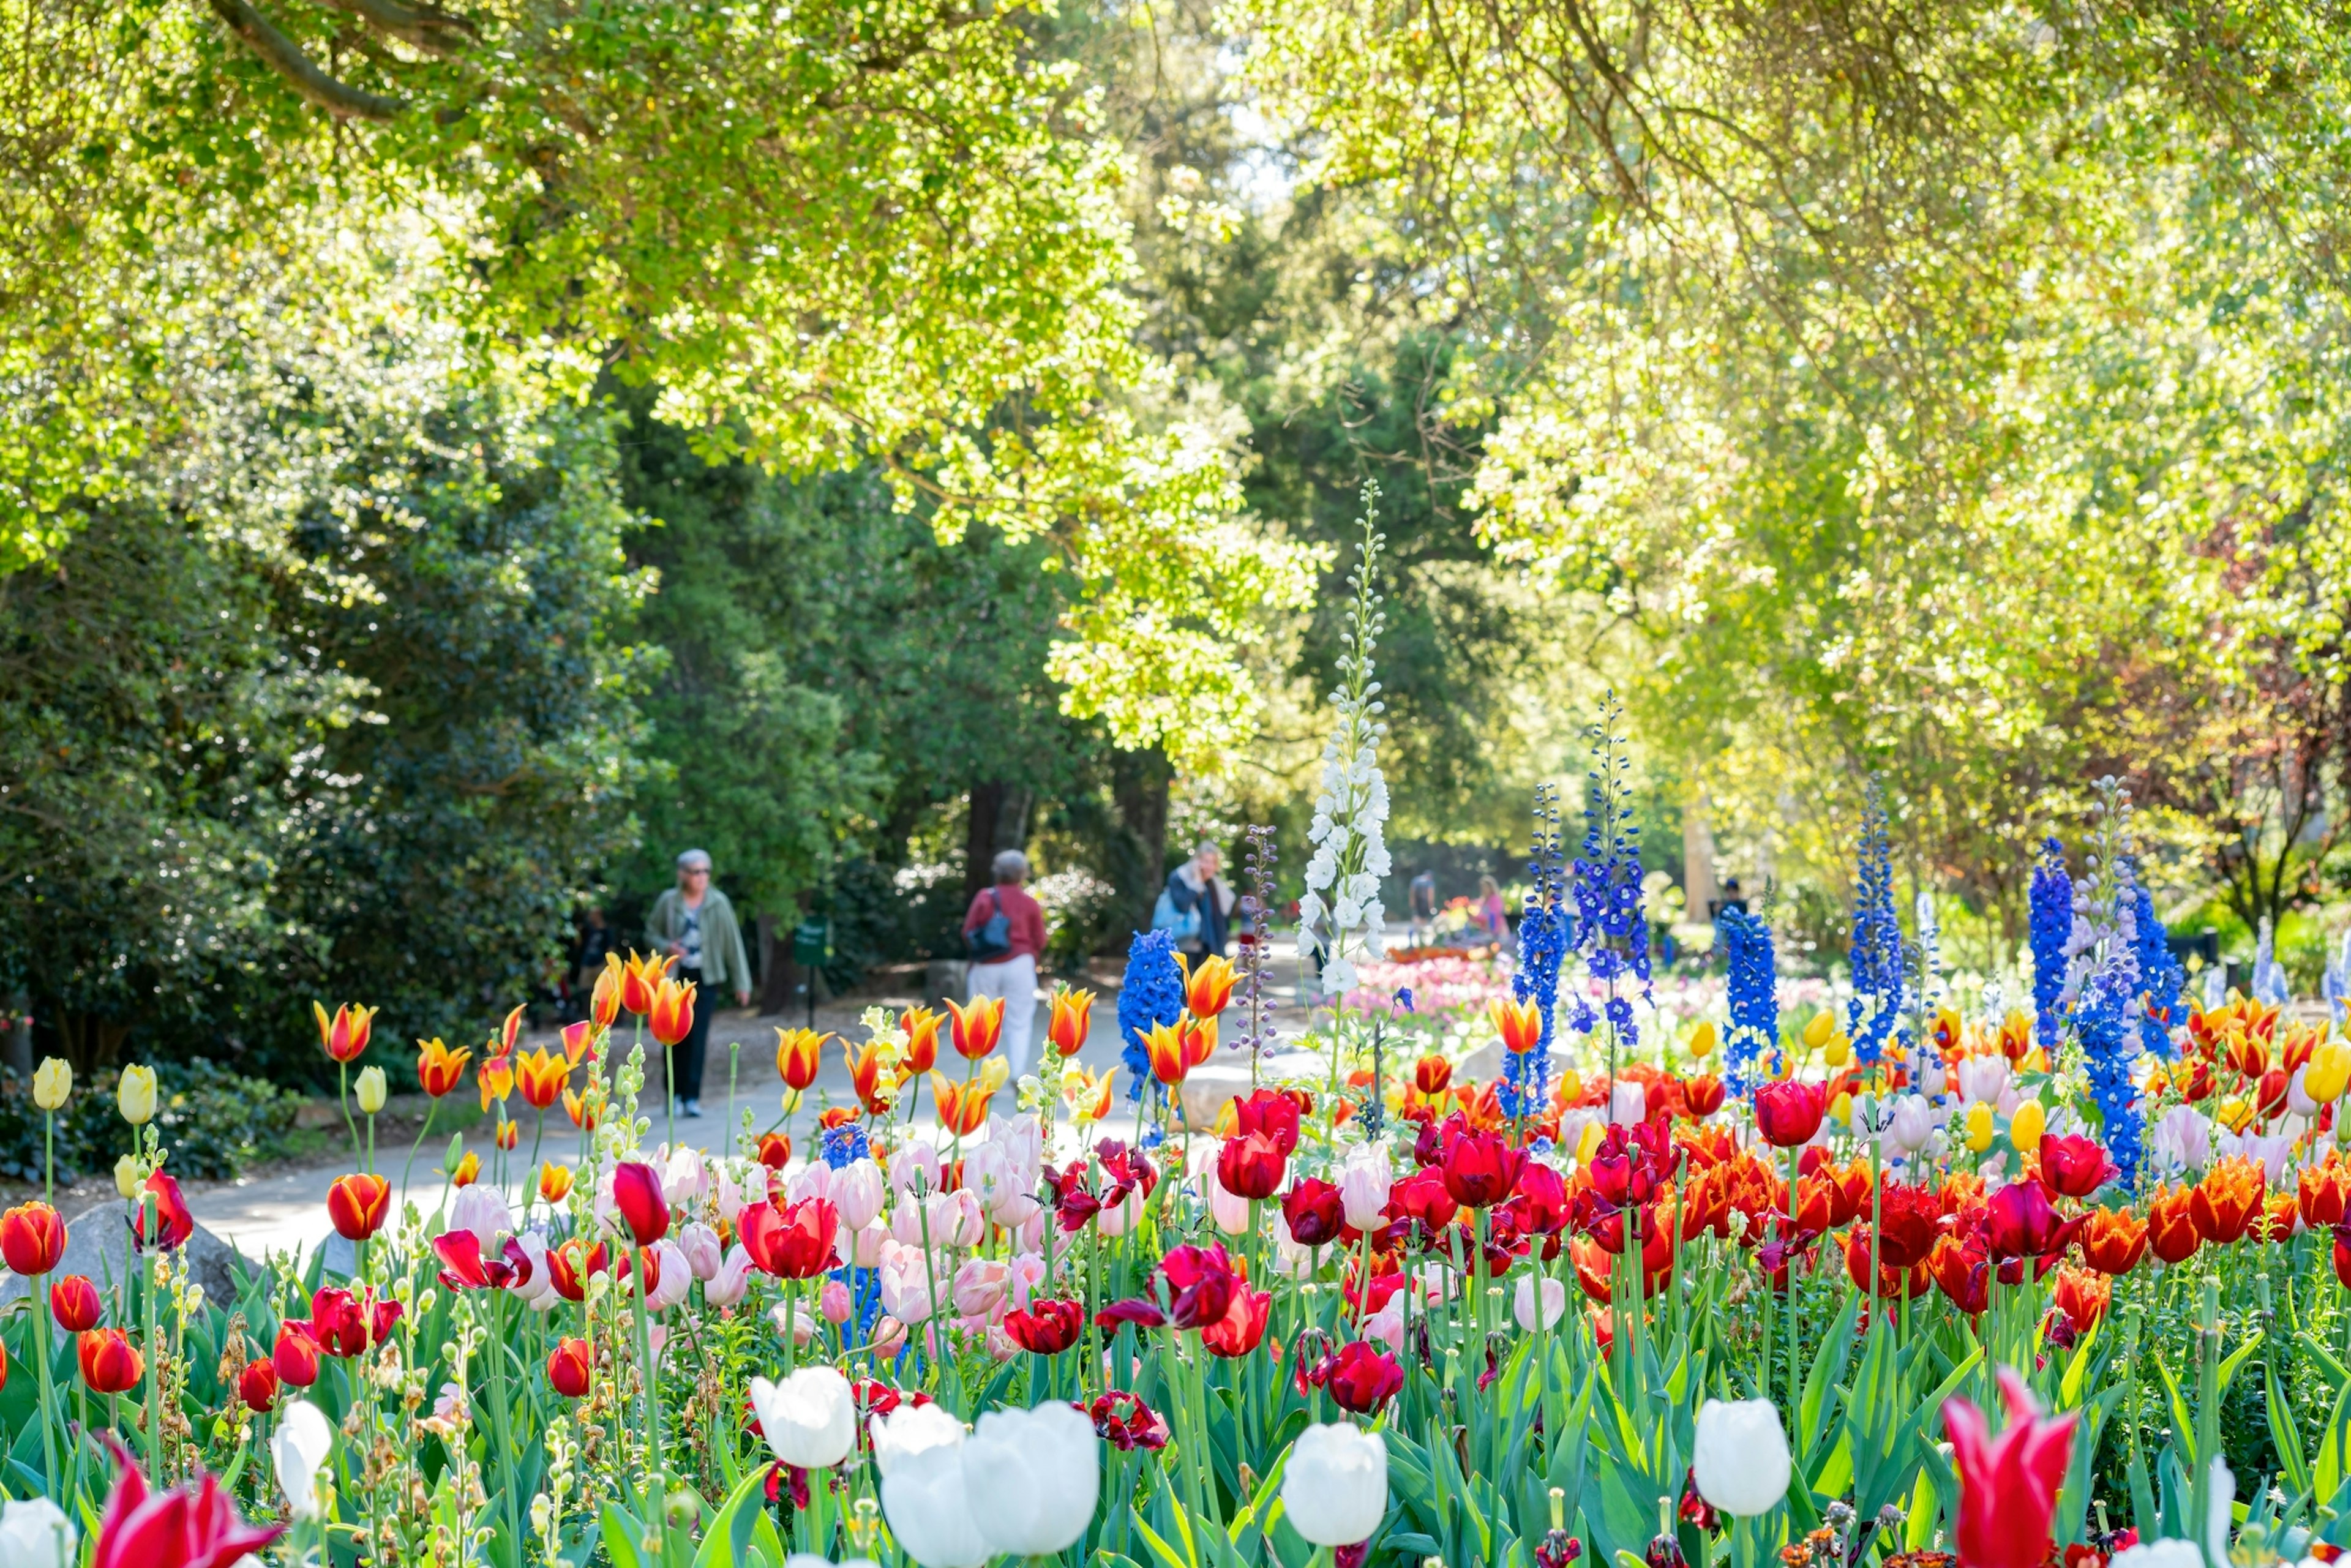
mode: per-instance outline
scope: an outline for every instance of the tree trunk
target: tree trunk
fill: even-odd
[[[1113,754],[1113,799],[1120,824],[1111,841],[1108,873],[1122,895],[1120,911],[1126,925],[1136,931],[1148,930],[1152,911],[1168,871],[1165,841],[1172,769],[1164,753],[1156,748]],[[1124,949],[1126,934],[1115,924],[1111,927],[1115,946]]]
[[[967,894],[975,895],[992,883],[991,862],[998,848],[998,822],[1004,815],[1008,793],[1007,786],[998,781],[973,783],[968,795],[966,849],[967,865]]]

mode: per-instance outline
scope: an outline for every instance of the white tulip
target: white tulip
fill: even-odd
[[[959,1448],[967,1435],[961,1422],[939,1405],[902,1404],[894,1412],[875,1416],[870,1426],[876,1465],[884,1478],[891,1474],[902,1458],[942,1448]]]
[[[1646,1089],[1640,1082],[1632,1081],[1618,1081],[1611,1092],[1609,1120],[1614,1124],[1636,1125],[1646,1120]]]
[[[1067,1403],[1050,1402],[1029,1411],[995,1411],[983,1415],[961,1449],[967,1495],[988,1500],[979,1528],[997,1552],[1013,1555],[1057,1555],[1080,1538],[1093,1515],[1100,1490],[1100,1442],[1090,1418]]]
[[[2112,1559],[2108,1568],[2209,1568],[2199,1548],[2188,1541],[2177,1539],[2164,1539],[2140,1543],[2118,1552]]]
[[[1997,1055],[1978,1055],[1961,1059],[1957,1067],[1958,1084],[1960,1097],[1964,1103],[1996,1102],[2008,1085],[2009,1065],[2004,1057]]]
[[[1788,1490],[1792,1474],[1791,1454],[1777,1409],[1768,1399],[1729,1402],[1708,1398],[1698,1414],[1692,1465],[1697,1490],[1710,1505],[1736,1517],[1758,1517],[1780,1503]]]
[[[1537,1281],[1532,1277],[1521,1276],[1517,1284],[1513,1305],[1515,1319],[1522,1328],[1531,1332],[1554,1325],[1563,1314],[1566,1302],[1565,1286],[1562,1281],[1546,1277],[1540,1280],[1541,1317],[1539,1324],[1536,1319]]]
[[[1886,1142],[1896,1150],[1907,1155],[1914,1155],[1923,1150],[1931,1139],[1935,1129],[1933,1115],[1924,1097],[1917,1093],[1909,1093],[1896,1101],[1886,1134]]]
[[[705,1301],[711,1307],[730,1307],[740,1302],[747,1294],[753,1264],[747,1249],[738,1242],[728,1249],[716,1274],[705,1283]]]
[[[650,1255],[656,1260],[654,1283],[645,1295],[648,1311],[664,1311],[684,1301],[694,1281],[694,1273],[686,1255],[675,1240],[665,1237],[654,1244]]]
[[[1371,1231],[1381,1225],[1394,1179],[1385,1148],[1375,1145],[1363,1145],[1351,1151],[1339,1176],[1343,1208],[1348,1225],[1359,1231]]]
[[[882,1213],[885,1193],[884,1179],[877,1164],[870,1158],[860,1158],[832,1174],[829,1195],[839,1212],[841,1229],[852,1233],[862,1230]]]
[[[506,1194],[495,1185],[475,1182],[459,1189],[451,1203],[449,1230],[471,1230],[478,1239],[484,1258],[496,1257],[504,1238],[514,1230],[514,1218]]]
[[[1344,1423],[1309,1426],[1296,1440],[1286,1463],[1280,1495],[1285,1513],[1296,1533],[1313,1545],[1337,1547],[1366,1541],[1384,1517],[1388,1498],[1387,1453],[1383,1437]]]
[[[883,1512],[900,1551],[924,1568],[979,1568],[995,1552],[978,1522],[968,1489],[960,1440],[900,1452],[883,1476],[880,1491]]]
[[[9,1568],[73,1568],[77,1529],[63,1511],[45,1497],[25,1500],[8,1500],[0,1511],[0,1563]]]
[[[326,1416],[315,1405],[298,1400],[286,1406],[270,1446],[279,1483],[294,1518],[313,1518],[319,1511],[316,1479],[332,1448],[333,1429]]]
[[[756,1375],[750,1385],[751,1398],[764,1435],[779,1461],[807,1469],[827,1469],[843,1460],[855,1442],[856,1422],[853,1393],[846,1377],[828,1365],[805,1367],[790,1375],[780,1385]]]
[[[1205,1205],[1214,1225],[1227,1235],[1238,1236],[1248,1229],[1251,1206],[1249,1200],[1230,1192],[1220,1181],[1215,1163],[1211,1160],[1203,1166],[1198,1176]]]

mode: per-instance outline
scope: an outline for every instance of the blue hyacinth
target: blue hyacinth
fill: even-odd
[[[1848,1008],[1848,1030],[1857,1060],[1865,1064],[1877,1062],[1901,1026],[1905,974],[1901,935],[1894,898],[1888,826],[1882,787],[1873,779],[1868,791],[1861,841],[1850,959],[1854,994]]]
[[[1557,803],[1548,786],[1537,785],[1534,812],[1536,825],[1529,862],[1531,888],[1524,904],[1520,930],[1520,964],[1511,982],[1514,999],[1535,1001],[1542,1023],[1536,1046],[1522,1055],[1504,1054],[1502,1081],[1496,1096],[1504,1113],[1516,1117],[1539,1113],[1548,1089],[1548,1058],[1553,1039],[1558,982],[1566,946],[1563,856]]]
[[[1744,1096],[1751,1092],[1778,1047],[1775,951],[1769,925],[1742,909],[1726,909],[1716,924],[1728,957],[1729,1028],[1725,1051],[1728,1086],[1732,1093]]]
[[[2032,872],[2029,897],[2029,937],[2032,959],[2037,1043],[2053,1058],[2059,1043],[2061,1006],[2067,967],[2066,946],[2072,934],[2074,891],[2064,862],[2063,843],[2053,835],[2044,841],[2041,860]]]
[[[1140,1101],[1149,1086],[1155,1085],[1143,1033],[1156,1025],[1176,1023],[1185,1007],[1183,976],[1174,954],[1171,934],[1162,930],[1135,934],[1132,942],[1118,1001],[1117,1017],[1123,1042],[1123,1061],[1130,1075],[1129,1099]]]
[[[838,1170],[870,1154],[870,1144],[864,1130],[855,1123],[845,1123],[825,1130],[820,1139],[820,1155],[830,1168]]]
[[[2154,908],[2149,892],[2137,879],[2136,866],[2131,866],[2131,908],[2137,970],[2145,998],[2140,1043],[2151,1052],[2167,1060],[2173,1054],[2169,1029],[2182,1019],[2181,997],[2185,983],[2184,970],[2169,949],[2167,931]]]

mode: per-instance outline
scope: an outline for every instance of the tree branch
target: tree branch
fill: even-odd
[[[396,0],[318,0],[325,7],[354,16],[370,26],[427,54],[444,57],[455,52],[461,42],[476,41],[479,32],[471,21],[428,5],[412,7]]]
[[[400,100],[350,87],[321,70],[292,39],[288,38],[246,0],[207,0],[212,9],[251,53],[309,102],[340,118],[390,121],[405,107]]]

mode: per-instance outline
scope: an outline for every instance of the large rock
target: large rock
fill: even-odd
[[[118,1198],[104,1200],[68,1218],[68,1239],[56,1275],[81,1274],[94,1281],[103,1293],[110,1294],[115,1281],[128,1278],[135,1265],[130,1243],[130,1206]],[[213,1232],[198,1224],[186,1243],[190,1281],[202,1286],[207,1301],[233,1311],[251,1268],[240,1255]],[[13,1273],[0,1277],[0,1304],[27,1294],[28,1281]]]

